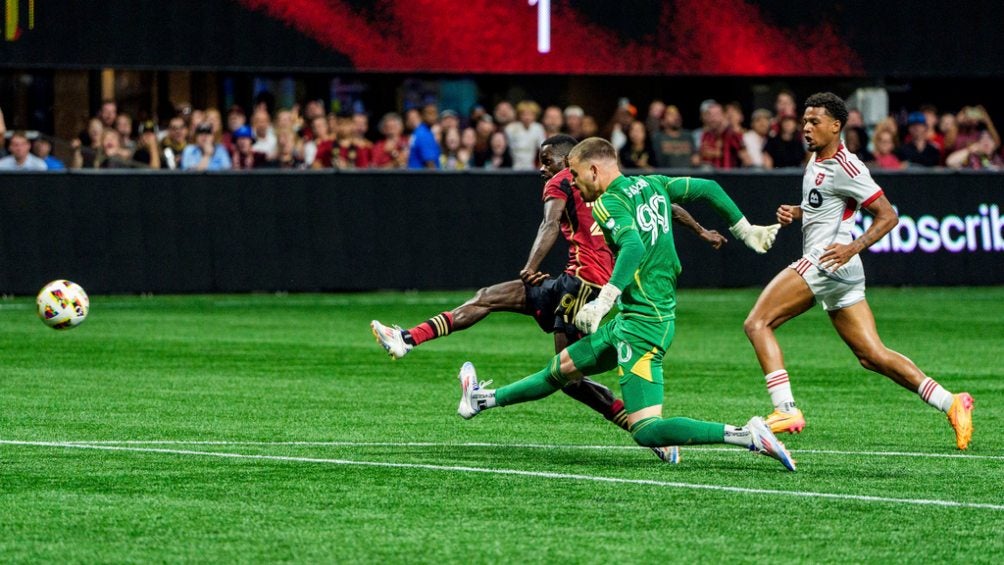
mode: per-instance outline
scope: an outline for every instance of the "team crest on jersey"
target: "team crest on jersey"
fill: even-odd
[[[824,173],[819,173],[815,179],[815,184],[816,186],[820,186],[823,182],[825,177]]]
[[[808,198],[808,204],[814,208],[818,208],[822,203],[822,196],[820,192],[815,189],[811,189],[809,193]]]

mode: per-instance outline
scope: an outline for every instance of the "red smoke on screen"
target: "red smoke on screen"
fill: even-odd
[[[616,32],[591,22],[564,2],[554,1],[551,10],[551,52],[543,55],[537,52],[537,8],[523,2],[495,0],[466,0],[459,6],[454,0],[388,0],[377,3],[382,21],[374,22],[348,2],[336,0],[238,0],[248,8],[266,13],[350,59],[357,71],[403,71],[515,73],[773,75],[858,75],[862,73],[858,57],[828,25],[818,24],[801,30],[782,29],[766,22],[758,9],[742,0],[719,0],[713,3],[696,0],[679,0],[662,10],[659,27],[664,33],[625,41]]]

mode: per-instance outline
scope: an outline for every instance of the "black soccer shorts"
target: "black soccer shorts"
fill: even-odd
[[[587,282],[579,278],[562,272],[558,277],[549,278],[538,286],[525,285],[527,307],[543,331],[550,333],[563,332],[573,340],[580,339],[581,335],[574,324],[574,317],[581,307],[599,294],[601,287]]]

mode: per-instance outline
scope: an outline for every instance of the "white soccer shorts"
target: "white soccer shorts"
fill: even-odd
[[[862,264],[860,258],[856,256],[849,262],[838,269],[834,273],[830,273],[816,266],[808,258],[803,257],[788,266],[793,269],[805,280],[814,296],[826,311],[833,311],[849,307],[865,299],[865,278]]]

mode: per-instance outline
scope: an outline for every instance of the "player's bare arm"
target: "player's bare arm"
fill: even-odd
[[[558,198],[552,198],[545,201],[543,218],[532,246],[527,262],[519,274],[521,281],[534,286],[541,284],[549,275],[538,270],[541,263],[550,251],[558,237],[560,230],[560,220],[565,208],[566,200]]]
[[[672,217],[673,221],[688,228],[709,244],[715,249],[720,249],[728,240],[723,236],[714,230],[708,230],[701,225],[687,210],[677,204],[672,204]]]
[[[796,205],[780,205],[776,213],[776,217],[779,223],[783,226],[789,225],[796,220],[801,220],[802,216],[802,210],[800,206]]]
[[[844,265],[855,255],[866,249],[878,241],[898,224],[898,215],[887,198],[883,194],[865,208],[876,217],[870,227],[859,237],[847,244],[841,244],[835,243],[828,246],[820,259],[820,266],[827,270],[834,271]]]

